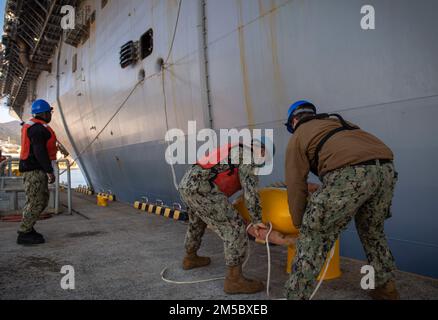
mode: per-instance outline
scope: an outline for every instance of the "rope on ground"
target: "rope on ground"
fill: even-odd
[[[335,249],[335,244],[331,249],[329,258],[326,263],[326,266],[322,275],[321,276],[317,286],[316,287],[309,299],[311,301],[319,289],[324,279],[326,274],[329,267],[329,265],[334,255]]]
[[[189,281],[177,281],[168,279],[164,276],[169,267],[165,267],[160,274],[162,280],[168,283],[180,285],[191,284],[196,284],[200,283],[211,282],[226,279],[223,276],[206,279]],[[266,247],[267,251],[268,263],[267,282],[266,287],[266,293],[269,298],[270,295],[270,287],[271,265],[271,260],[269,242],[269,237],[272,231],[272,225],[273,224],[269,223],[270,226],[265,238]],[[250,257],[250,244],[249,237],[247,237],[248,247],[247,251],[247,255],[241,269],[244,269]],[[254,225],[252,223],[247,226],[246,230],[246,234],[248,234],[248,230]]]

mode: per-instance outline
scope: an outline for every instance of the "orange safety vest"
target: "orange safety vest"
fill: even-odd
[[[47,142],[46,146],[50,160],[57,160],[57,153],[58,149],[56,144],[57,140],[55,133],[51,127],[47,123],[42,120],[33,118],[27,122],[22,126],[21,139],[21,147],[20,160],[26,160],[29,156],[30,150],[30,146],[31,142],[28,136],[28,129],[37,123],[41,124],[50,132],[51,136]]]
[[[215,176],[210,180],[218,186],[219,190],[229,197],[230,197],[238,191],[242,189],[237,168],[229,163],[227,163],[231,165],[231,169],[221,172],[216,172]],[[204,157],[197,162],[197,165],[201,166],[204,169],[209,169],[214,170],[214,167],[222,161],[228,158],[229,161],[230,150],[239,144],[227,144],[223,146],[214,150],[208,155]]]

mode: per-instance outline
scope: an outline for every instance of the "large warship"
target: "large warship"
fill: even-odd
[[[30,104],[37,98],[47,99],[55,108],[52,125],[60,141],[77,161],[90,187],[97,191],[112,191],[121,201],[132,202],[146,196],[151,201],[158,199],[170,205],[180,200],[173,183],[172,168],[165,160],[165,134],[170,127],[187,131],[188,121],[196,121],[198,128],[249,128],[274,129],[276,151],[273,174],[261,178],[262,187],[283,180],[285,147],[290,136],[283,125],[288,107],[293,101],[305,98],[316,104],[322,112],[335,112],[376,135],[394,150],[399,178],[393,205],[393,218],[386,223],[389,242],[400,269],[438,278],[438,221],[435,197],[438,192],[438,145],[436,120],[438,116],[438,19],[438,2],[431,0],[366,1],[354,0],[98,0],[75,1],[59,0],[6,0],[2,44],[0,90],[11,111],[24,121],[30,118]],[[363,252],[354,227],[350,226],[341,239],[341,255],[363,259]],[[375,16],[375,28],[363,29],[364,5],[372,6]],[[186,165],[175,165],[176,180],[181,179]],[[69,27],[73,19],[75,28]]]

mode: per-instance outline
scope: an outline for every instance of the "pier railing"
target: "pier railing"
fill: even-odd
[[[67,179],[67,185],[65,186],[67,189],[67,204],[68,212],[71,216],[72,212],[72,203],[71,182],[71,165],[69,160],[67,159],[61,159],[56,161],[55,172],[56,181],[55,182],[55,213],[56,215],[59,211],[59,206],[60,200],[59,202],[60,182],[60,175],[59,164],[61,163],[65,163],[66,165]]]
[[[14,163],[19,163],[19,158],[14,158],[8,155],[7,158],[0,162],[0,192],[9,194],[9,209],[14,211],[18,210],[18,193],[25,193],[23,182],[23,177],[17,176],[13,176],[13,170],[12,170]],[[67,189],[67,205],[68,213],[72,215],[72,203],[71,180],[71,165],[69,159],[61,159],[54,162],[55,187],[50,189],[54,190],[54,214],[58,214],[60,211],[60,191],[62,187]],[[67,179],[67,184],[61,186],[60,181],[60,170],[59,166],[62,162],[66,165]]]

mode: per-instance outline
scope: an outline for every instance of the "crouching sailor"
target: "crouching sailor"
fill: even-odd
[[[34,226],[40,215],[48,205],[49,195],[48,184],[55,183],[55,178],[51,161],[56,160],[57,148],[56,144],[57,140],[54,131],[47,125],[51,121],[53,108],[44,100],[35,100],[32,105],[32,113],[34,117],[22,126],[21,148],[19,168],[20,172],[23,172],[24,186],[26,197],[26,202],[23,211],[23,218],[18,233],[17,244],[40,244],[45,242],[44,237],[35,231]]]
[[[253,161],[244,161],[244,154],[250,149],[251,155],[258,145],[258,153],[265,157],[267,137],[262,137],[260,141],[254,139],[250,148],[241,144],[228,144],[216,149],[207,156],[200,160],[187,171],[181,181],[179,187],[181,197],[187,206],[189,215],[189,224],[185,241],[186,256],[183,261],[183,269],[188,270],[210,264],[210,258],[196,255],[207,225],[223,240],[224,246],[225,261],[227,269],[224,285],[224,291],[229,294],[248,294],[260,292],[264,289],[264,284],[259,281],[245,278],[242,273],[242,265],[246,257],[248,245],[245,222],[228,199],[239,190],[243,190],[245,201],[251,216],[256,234],[267,227],[262,223],[262,212],[257,188],[258,184],[257,170],[259,166]]]
[[[384,230],[384,221],[392,216],[390,208],[397,177],[393,162],[393,152],[375,136],[344,120],[339,114],[316,114],[316,107],[308,101],[298,101],[289,108],[287,130],[294,134],[289,142],[286,154],[286,164],[285,171],[289,205],[294,224],[300,231],[292,274],[285,287],[287,299],[309,299],[315,287],[317,278],[330,251],[340,234],[353,219],[370,265],[375,269],[376,288],[369,293],[375,299],[399,299],[394,279],[395,262],[387,242]],[[307,203],[307,177],[310,171],[318,176],[323,183],[322,187],[314,193]]]

